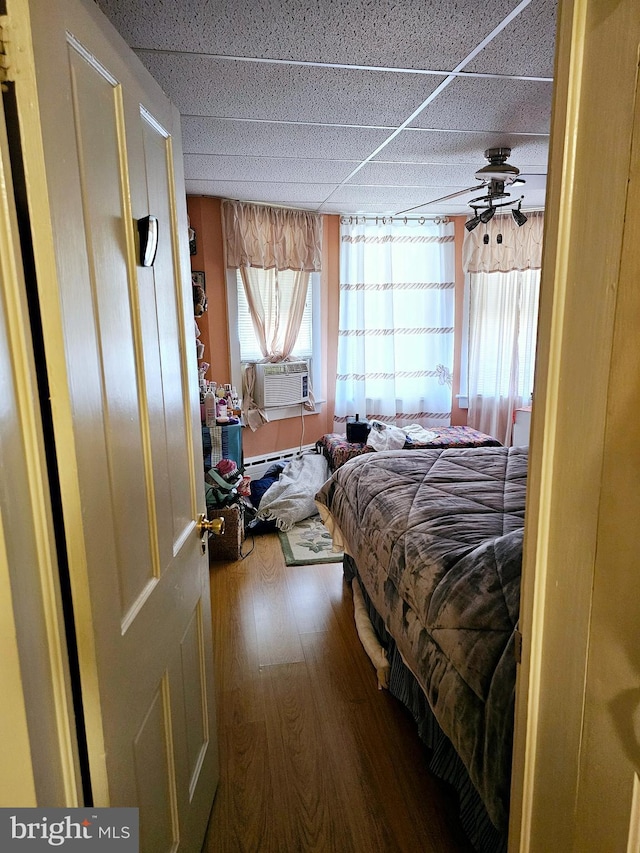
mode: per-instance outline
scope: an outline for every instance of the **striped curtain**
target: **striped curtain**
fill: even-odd
[[[411,219],[344,217],[341,222],[340,307],[335,419],[335,431],[344,431],[346,420],[356,414],[400,426],[414,423],[424,427],[446,426],[450,423],[454,338],[455,255],[453,223]]]

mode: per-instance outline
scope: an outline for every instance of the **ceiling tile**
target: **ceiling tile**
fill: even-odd
[[[366,157],[388,137],[390,131],[383,129],[359,128],[302,124],[224,120],[197,116],[186,116],[182,120],[183,151],[187,154],[215,152],[219,154],[242,154],[256,156],[302,157],[358,160]]]
[[[343,216],[370,215],[373,217],[378,216],[389,216],[389,213],[381,214],[379,209],[375,204],[371,205],[364,203],[359,204],[357,210],[345,211],[343,205],[333,204],[329,202],[324,204],[320,212],[327,214],[331,214]],[[425,212],[424,217],[430,219],[438,219],[442,214],[436,214],[429,212]],[[467,216],[465,211],[457,214],[448,214],[451,215],[458,215]],[[413,213],[407,216],[413,219]],[[419,212],[416,216],[422,216]]]
[[[288,205],[295,205],[302,202],[319,206],[330,194],[334,186],[323,184],[293,184],[246,182],[195,180],[185,180],[187,194],[212,196],[228,198],[244,201],[261,202]]]
[[[412,123],[413,127],[465,130],[534,133],[549,133],[550,123],[552,84],[544,82],[500,79],[460,77],[453,82],[430,104],[420,114]]]
[[[279,65],[143,52],[140,57],[151,73],[183,114],[286,121],[350,124],[376,126],[395,126],[401,123],[421,104],[443,79],[439,76],[292,65]]]
[[[407,128],[399,134],[374,158],[374,162],[385,161],[423,163],[465,164],[479,167],[485,165],[484,150],[494,147],[510,147],[512,151],[509,161],[520,168],[520,163],[543,166],[547,164],[549,135],[532,136],[489,131],[484,133],[447,131],[433,131],[411,128]]]
[[[391,207],[385,207],[385,210],[396,208],[397,203],[408,205],[423,202],[425,198],[425,187],[412,187],[392,188],[372,186],[341,185],[327,200],[332,203],[339,203],[346,202],[350,204],[359,203],[366,203],[370,204],[391,202]]]
[[[285,159],[236,156],[198,155],[185,155],[184,160],[185,178],[191,180],[233,180],[249,182],[264,181],[266,174],[271,182],[280,181],[287,183],[328,183],[334,185],[348,176],[358,163],[308,159]]]
[[[557,0],[534,0],[498,35],[464,69],[469,72],[497,73],[515,76],[521,75],[552,78],[554,70],[555,40],[549,36],[555,29]]]
[[[350,180],[349,184],[365,185],[414,186],[453,187],[472,186],[475,182],[474,174],[479,165],[446,165],[370,162],[362,167]]]

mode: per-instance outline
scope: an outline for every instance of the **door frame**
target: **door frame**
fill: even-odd
[[[47,465],[52,451],[43,426],[43,418],[38,404],[39,390],[23,261],[23,249],[15,203],[16,179],[11,170],[23,167],[21,144],[26,128],[17,126],[13,115],[5,120],[4,107],[0,119],[1,176],[0,251],[3,309],[8,331],[6,343],[10,356],[15,409],[11,436],[5,452],[24,457],[24,476],[12,484],[12,503],[28,509],[10,524],[4,522],[11,509],[3,500],[0,506],[0,593],[2,666],[0,679],[3,752],[0,806],[80,806],[84,801],[61,590]],[[35,83],[33,58],[30,49],[29,15],[12,11],[6,52],[10,62],[7,74],[8,103],[12,103],[16,74],[30,97]]]
[[[591,624],[592,592],[598,544],[597,539],[618,278],[622,246],[638,61],[639,25],[635,0],[568,0],[559,4],[554,99],[541,286],[539,329],[527,499],[520,626],[523,636],[523,653],[518,675],[509,850],[530,853],[553,850],[573,851],[582,748],[588,646]]]

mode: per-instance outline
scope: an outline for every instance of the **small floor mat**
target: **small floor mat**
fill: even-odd
[[[343,558],[343,553],[334,551],[331,535],[317,515],[298,522],[290,531],[277,531],[287,566],[304,565],[316,563],[341,562]]]

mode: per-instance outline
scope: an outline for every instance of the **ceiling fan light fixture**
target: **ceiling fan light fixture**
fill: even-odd
[[[519,227],[523,226],[527,221],[528,217],[521,211],[521,205],[519,204],[517,209],[513,208],[511,212],[514,220]]]
[[[511,155],[511,149],[506,147],[487,149],[485,152],[485,158],[489,161],[487,165],[479,169],[475,174],[476,179],[482,181],[498,181],[503,184],[512,184],[518,177],[520,170],[507,162],[507,158]]]
[[[469,233],[476,228],[480,224],[481,220],[480,216],[475,212],[475,208],[474,211],[475,215],[465,223],[465,227]]]
[[[512,197],[504,188],[526,184],[525,178],[520,176],[520,170],[506,161],[511,153],[510,147],[497,147],[484,150],[484,154],[489,163],[475,173],[476,178],[482,182],[479,188],[483,194],[471,197],[467,203],[474,213],[465,224],[468,231],[475,229],[479,224],[488,222],[494,215],[498,208],[504,208],[518,203],[518,199]],[[475,191],[476,187],[468,187],[450,193],[441,197],[429,200],[400,211],[393,215],[400,216],[428,206],[440,204]],[[526,217],[522,219],[514,214],[514,218],[520,225],[527,221]]]
[[[475,174],[476,180],[485,181],[495,180],[503,182],[505,184],[513,184],[518,177],[520,170],[507,163],[500,166],[488,165],[478,170]]]

